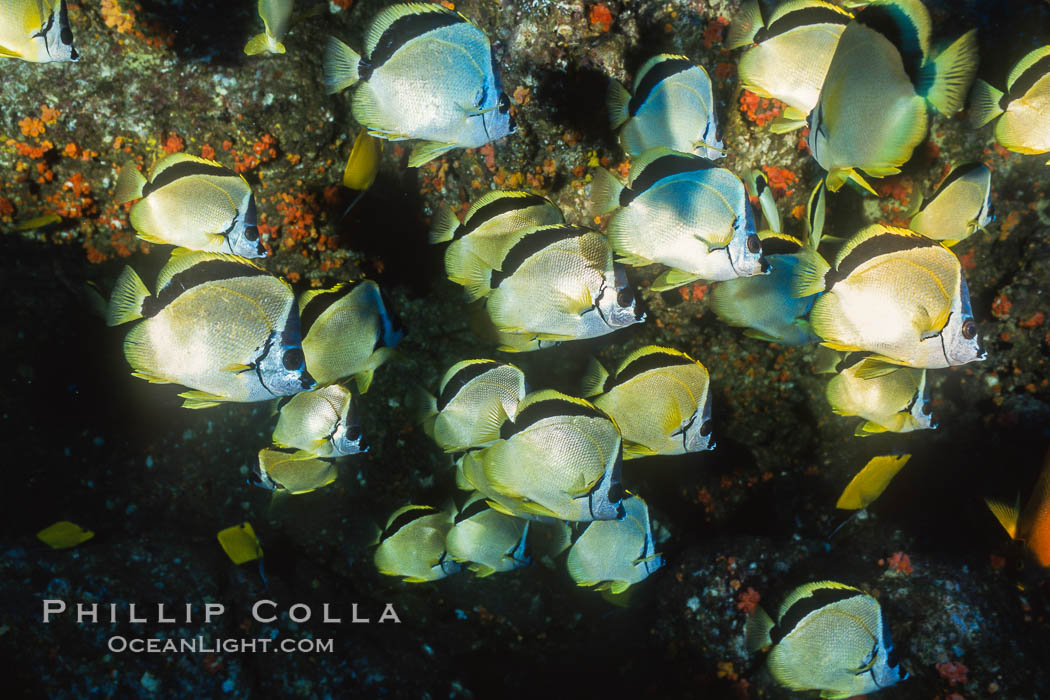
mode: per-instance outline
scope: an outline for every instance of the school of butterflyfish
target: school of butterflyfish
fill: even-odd
[[[820,343],[816,371],[832,373],[825,395],[835,413],[858,418],[856,435],[932,429],[930,372],[985,359],[962,265],[952,248],[991,222],[991,170],[980,162],[957,163],[927,200],[914,205],[907,228],[876,222],[833,234],[824,231],[832,194],[846,185],[875,194],[869,180],[896,174],[927,134],[932,112],[950,116],[962,108],[978,67],[976,30],[933,42],[929,13],[920,0],[845,1],[786,0],[765,17],[757,0],[745,0],[726,37],[728,49],[738,49],[741,86],[786,105],[770,129],[778,134],[809,125],[811,154],[826,174],[811,192],[801,233],[784,232],[769,183],[759,169],[739,175],[717,163],[725,155],[709,73],[684,55],[658,54],[641,65],[629,87],[610,79],[608,120],[631,164],[625,180],[600,168],[591,185],[591,225],[574,224],[544,195],[521,191],[488,191],[459,219],[446,204],[435,210],[429,242],[443,247],[446,277],[462,287],[474,329],[504,352],[529,352],[605,335],[645,321],[627,273],[631,266],[661,265],[653,290],[668,290],[699,280],[714,283],[710,303],[718,318],[756,338],[788,345]],[[421,391],[418,420],[453,463],[461,496],[440,507],[408,503],[390,515],[373,556],[379,572],[413,582],[432,581],[466,569],[487,577],[561,555],[574,582],[620,594],[662,566],[647,505],[620,480],[623,460],[713,450],[709,371],[674,347],[645,346],[626,356],[612,373],[593,360],[576,394],[530,389],[521,369],[485,358],[461,360],[446,371],[434,396]],[[118,278],[108,308],[109,325],[132,324],[122,348],[136,378],[182,386],[185,408],[280,399],[273,443],[258,453],[257,483],[284,494],[307,494],[338,479],[336,459],[366,451],[356,402],[403,335],[377,284],[367,280],[299,293],[261,265],[266,256],[251,187],[243,177],[218,162],[179,153],[160,158],[145,175],[129,162],[116,185],[116,203],[131,203],[129,223],[144,241],[175,246],[151,289],[130,266]],[[330,94],[348,90],[352,116],[361,126],[342,182],[363,193],[375,179],[384,141],[414,140],[407,165],[416,167],[455,149],[480,147],[514,133],[516,128],[487,34],[470,19],[439,4],[392,4],[371,20],[359,51],[331,36],[324,51],[323,84]],[[767,649],[772,677],[787,687],[838,699],[877,691],[903,678],[878,601],[855,586],[819,580],[789,592],[775,619],[758,607],[747,625],[747,645]],[[1050,153],[1050,44],[1031,51],[1014,66],[1002,90],[978,79],[970,97],[976,126],[995,121],[994,137],[1005,149],[1026,154]],[[78,60],[64,0],[1,0],[0,55],[38,62]],[[1025,539],[1041,564],[1050,565],[1050,461],[1027,508],[990,499],[989,506],[1011,536]],[[845,489],[837,506],[855,510],[871,504],[908,460],[908,454],[875,456]],[[292,0],[257,0],[264,31],[247,42],[245,54],[285,53],[283,38],[293,26]],[[57,548],[85,540],[79,525],[59,522],[40,537]],[[262,556],[252,533],[249,558]]]

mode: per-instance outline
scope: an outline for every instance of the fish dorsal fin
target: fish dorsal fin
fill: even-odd
[[[1050,71],[1050,44],[1036,49],[1027,54],[1016,64],[1010,72],[1007,79],[1007,91],[1012,98],[1022,97],[1040,77]]]
[[[620,385],[647,371],[671,366],[699,364],[686,353],[670,348],[653,345],[649,345],[641,348],[628,355],[617,370],[613,380],[608,388]]]
[[[365,36],[364,54],[373,68],[382,64],[399,48],[412,39],[440,27],[462,22],[470,23],[464,16],[439,4],[413,3],[394,4],[380,12],[372,21]]]
[[[714,162],[702,157],[675,151],[669,148],[660,146],[646,151],[632,162],[629,182],[629,186],[635,196],[643,192],[659,180],[675,174],[703,170],[718,167]]]
[[[858,595],[866,595],[861,589],[841,583],[830,581],[819,581],[805,584],[791,592],[781,605],[779,617],[777,623],[778,631],[783,635],[789,634],[799,622],[809,614],[832,603]]]
[[[765,230],[758,233],[761,242],[763,255],[790,255],[797,254],[803,247],[803,242],[795,236],[774,231]]]
[[[462,224],[455,234],[456,238],[465,236],[491,220],[506,213],[531,207],[546,205],[558,209],[551,201],[540,195],[525,191],[494,190],[486,193],[471,205]]]
[[[589,228],[565,224],[555,224],[531,227],[518,233],[519,238],[515,244],[506,252],[498,270],[492,270],[490,285],[494,290],[505,279],[513,274],[526,260],[555,243],[566,239],[583,236],[593,232]]]
[[[388,520],[380,536],[380,542],[395,534],[406,525],[419,518],[439,513],[440,512],[437,508],[430,506],[408,504],[394,511]]]
[[[725,49],[733,50],[753,43],[757,32],[765,26],[758,0],[745,0],[737,14],[733,18],[725,42]]]
[[[878,0],[856,15],[856,21],[865,25],[882,35],[896,47],[900,53],[905,71],[914,84],[918,84],[920,72],[923,64],[930,52],[929,41],[931,30],[931,20],[927,9],[921,0]]]
[[[269,273],[250,260],[230,254],[190,250],[183,248],[177,248],[172,253],[168,261],[158,274],[156,286],[156,295],[159,299],[171,285],[172,281],[176,276],[180,276],[180,289],[174,290],[178,294],[192,286],[214,280],[246,276],[269,275]]]
[[[327,290],[311,290],[302,294],[299,303],[301,336],[306,337],[314,323],[328,310],[351,295],[366,295],[359,301],[355,300],[351,305],[361,307],[368,306],[381,316],[382,297],[376,284],[370,280],[362,280],[355,282],[337,284]],[[310,291],[317,292],[310,295]]]
[[[341,282],[329,288],[325,289],[313,289],[307,290],[301,293],[298,298],[298,308],[301,315],[312,301],[321,295],[332,294],[342,296],[337,293],[343,290],[349,291],[348,286],[353,286],[345,282]]]
[[[545,418],[556,416],[571,416],[575,415],[609,419],[605,413],[586,400],[569,396],[555,390],[541,390],[528,395],[519,403],[517,412],[513,421],[505,423],[501,430],[501,438],[506,439]]]
[[[151,192],[182,178],[196,176],[209,176],[239,179],[243,182],[243,177],[215,161],[209,160],[182,152],[178,152],[166,156],[156,163],[151,169],[149,182],[142,187],[142,196],[146,196]]]
[[[859,265],[875,256],[921,247],[944,247],[939,243],[907,229],[880,224],[874,224],[866,227],[846,241],[839,250],[835,262],[835,269],[832,273],[836,279],[843,279]]]
[[[660,54],[649,59],[636,74],[633,86],[633,94],[628,103],[628,111],[631,116],[635,115],[661,81],[697,66],[685,56],[672,54]]]
[[[929,200],[919,206],[919,211],[923,210],[953,183],[975,171],[982,169],[988,170],[987,166],[980,162],[970,162],[955,166],[950,172],[938,185]]]
[[[847,11],[823,0],[789,0],[776,8],[770,18],[766,28],[757,32],[755,38],[756,42],[761,43],[771,38],[788,32],[793,29],[821,24],[836,24],[843,25],[847,24],[853,19],[853,15]]]
[[[442,379],[439,390],[439,396],[437,407],[440,412],[459,392],[465,386],[474,379],[493,369],[503,366],[502,364],[493,360],[482,359],[460,361],[452,366],[445,374]]]
[[[1020,509],[1020,493],[1018,493],[1014,504],[1008,504],[995,499],[986,498],[985,501],[990,510],[1012,539],[1018,539],[1018,525]]]

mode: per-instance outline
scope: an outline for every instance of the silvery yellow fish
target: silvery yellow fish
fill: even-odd
[[[333,483],[338,477],[338,470],[333,461],[318,458],[303,451],[266,448],[258,452],[258,461],[254,474],[259,485],[271,491],[296,495],[308,493]]]
[[[439,206],[430,235],[430,243],[451,242],[446,250],[445,259],[446,272],[450,280],[467,288],[468,300],[473,301],[487,291],[487,285],[480,289],[470,284],[471,280],[461,274],[476,264],[475,257],[491,269],[497,269],[509,249],[517,240],[515,233],[534,226],[563,223],[564,219],[559,208],[543,196],[522,191],[495,190],[487,193],[472,204],[461,224],[448,206]]]
[[[796,298],[791,295],[792,284],[803,243],[795,237],[770,231],[763,231],[758,234],[762,242],[763,255],[770,265],[770,273],[720,282],[713,286],[710,295],[711,307],[720,320],[730,325],[746,327],[745,335],[767,341],[789,345],[797,345],[819,341],[806,319],[817,295]]]
[[[927,133],[929,105],[945,116],[960,110],[978,65],[976,30],[969,31],[935,56],[930,52],[930,15],[920,0],[877,0],[866,7],[847,25],[840,38],[821,89],[820,97],[810,117],[810,147],[817,162],[827,173],[827,188],[836,192],[848,179],[876,194],[857,171],[862,170],[873,178],[897,174]]]
[[[301,294],[297,303],[302,321],[303,349],[310,372],[321,385],[353,377],[361,394],[369,389],[375,370],[394,355],[393,349],[402,338],[403,333],[397,320],[388,310],[379,287],[370,279],[354,283],[341,283],[325,290],[310,290]]]
[[[1040,154],[1050,152],[1050,44],[1031,51],[1009,73],[1005,94],[982,80],[976,81],[973,98],[973,117],[976,124],[982,126],[997,118],[995,133],[997,141],[1008,150],[1024,154]]]
[[[825,395],[834,412],[844,416],[856,416],[866,420],[856,429],[856,435],[863,436],[890,431],[900,433],[937,428],[936,423],[932,419],[932,407],[925,369],[899,367],[890,372],[876,376],[864,376],[862,356],[858,354],[847,358],[840,372],[827,383]]]
[[[656,552],[647,504],[639,497],[632,494],[625,497],[622,502],[625,510],[625,517],[619,520],[589,522],[570,548],[566,562],[569,573],[578,586],[596,586],[598,590],[609,590],[614,594],[623,593],[632,585],[645,579],[664,564],[662,556]]]
[[[810,313],[810,326],[827,347],[844,351],[865,351],[877,354],[877,360],[919,368],[939,368],[982,360],[987,356],[979,341],[977,325],[971,312],[969,294],[958,258],[944,245],[908,230],[876,224],[865,228],[846,241],[839,250],[832,268],[819,254],[809,248],[797,268],[792,294],[799,297],[819,294]]]
[[[991,172],[987,166],[981,163],[967,163],[955,167],[940,184],[929,201],[922,204],[910,220],[908,228],[934,240],[944,241],[945,245],[951,246],[967,238],[978,230],[984,229],[993,219],[991,199]]]
[[[0,0],[0,57],[11,57],[33,62],[77,61],[80,57],[74,45],[74,38],[69,24],[66,0]]]
[[[884,491],[893,478],[911,458],[910,454],[882,455],[871,458],[865,466],[856,474],[843,491],[836,503],[836,508],[848,510],[857,510],[865,508],[877,499]]]
[[[485,310],[498,332],[522,335],[531,340],[561,341],[597,337],[644,320],[644,314],[636,311],[635,297],[621,266],[614,265],[612,252],[605,237],[599,232],[579,226],[558,224],[528,228],[514,234],[517,240],[507,251],[498,267],[493,269],[476,257],[472,269],[459,271],[477,289],[488,289]]]
[[[316,384],[306,369],[294,296],[288,284],[245,259],[234,256],[176,249],[158,275],[155,294],[151,294],[133,269],[127,266],[116,283],[107,312],[108,326],[140,320],[125,337],[124,353],[136,377],[155,383],[177,383],[192,389],[182,393],[185,408],[205,408],[221,402],[253,402],[288,395],[312,388]]]
[[[446,538],[446,549],[451,559],[464,565],[480,578],[499,572],[505,572],[532,564],[527,549],[527,540],[530,524],[528,520],[510,516],[493,509],[482,494],[474,492],[455,515],[453,526]]]
[[[293,0],[258,0],[257,7],[258,13],[264,24],[264,32],[251,38],[244,48],[245,55],[255,55],[265,51],[276,54],[283,54],[287,51],[281,41],[287,33],[289,29],[293,6]]]
[[[625,152],[636,157],[649,149],[661,146],[714,159],[722,158],[725,154],[717,123],[717,116],[711,81],[705,69],[681,55],[661,54],[648,59],[635,76],[632,95],[619,81],[610,80],[608,107],[611,126],[614,131],[619,129],[620,142]]]
[[[615,519],[624,513],[620,504],[623,494],[620,476],[622,467],[621,438],[615,423],[604,413],[588,402],[549,389],[528,395],[519,405],[514,421],[505,423],[498,441],[486,448],[469,452],[462,458],[462,476],[471,486],[485,495],[496,509],[511,515],[530,515],[576,521]]]
[[[516,414],[518,405],[527,393],[524,374],[516,366],[483,359],[456,362],[443,376],[437,397],[429,396],[424,415],[424,429],[447,452],[456,452],[483,446],[499,439],[501,426]]]
[[[822,86],[840,37],[853,15],[825,0],[789,0],[778,5],[767,22],[763,20],[758,0],[746,0],[733,21],[726,39],[726,48],[730,50],[745,46],[749,47],[739,58],[738,73],[742,87],[760,96],[773,98],[785,103],[785,112],[772,123],[771,132],[782,133],[804,126],[806,118],[818,102]]]
[[[584,395],[593,397],[591,401],[615,421],[622,434],[625,459],[661,454],[674,455],[713,449],[711,415],[710,377],[706,368],[683,352],[658,346],[646,346],[630,354],[613,375],[609,375],[598,363],[593,363],[584,384]]]
[[[391,515],[381,535],[373,560],[379,572],[385,575],[400,576],[405,582],[422,582],[438,580],[460,571],[462,567],[449,556],[446,547],[446,538],[453,525],[452,513],[427,506],[405,505]]]
[[[409,156],[409,167],[417,167],[452,149],[480,147],[514,132],[509,102],[495,70],[491,45],[484,31],[462,15],[437,4],[409,3],[392,5],[379,13],[367,28],[363,56],[331,36],[324,54],[324,84],[328,93],[335,93],[357,84],[352,100],[353,117],[374,135],[389,140],[422,139]]]
[[[257,226],[256,204],[250,187],[242,176],[216,162],[182,153],[174,153],[158,161],[151,170],[148,182],[131,161],[121,169],[114,196],[116,203],[120,204],[139,199],[131,208],[129,219],[139,237],[152,243],[169,244],[196,250],[231,253],[246,258],[266,257]]]
[[[342,385],[333,384],[310,391],[299,393],[282,403],[277,424],[273,434],[273,441],[278,446],[298,449],[317,457],[328,458],[356,454],[368,450],[362,440],[362,432],[353,392]]]
[[[772,645],[768,658],[768,668],[778,683],[794,691],[819,691],[822,698],[843,699],[875,692],[908,678],[896,659],[887,623],[877,600],[858,588],[831,581],[818,581],[801,586],[790,593],[781,606],[775,622],[761,607],[757,607],[747,622],[745,634],[748,647],[753,651]]]
[[[729,170],[717,167],[708,159],[657,147],[646,152],[632,163],[627,186],[623,185],[604,169],[598,171],[593,182],[591,198],[597,213],[613,212],[607,226],[609,241],[620,262],[635,266],[659,263],[671,268],[653,282],[652,288],[662,291],[700,279],[718,281],[759,274],[767,270],[747,193],[741,180]]]

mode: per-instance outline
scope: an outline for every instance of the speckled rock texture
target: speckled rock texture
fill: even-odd
[[[982,500],[1030,493],[1050,441],[1050,220],[1046,158],[1007,152],[965,118],[932,116],[930,133],[900,176],[877,182],[880,200],[845,189],[829,200],[831,234],[848,235],[871,220],[896,221],[956,163],[980,159],[992,168],[996,221],[958,246],[988,360],[930,374],[938,430],[854,438],[857,419],[834,415],[822,395],[827,376],[813,374],[816,346],[788,348],[748,338],[713,317],[705,283],[657,294],[649,289],[657,267],[630,270],[649,320],[612,335],[529,354],[505,356],[473,334],[459,289],[444,278],[441,250],[426,243],[429,220],[440,202],[460,211],[489,188],[528,188],[553,198],[571,222],[597,224],[588,208],[589,181],[598,166],[617,169],[626,159],[608,125],[604,97],[609,76],[625,81],[655,52],[685,53],[711,72],[732,171],[767,170],[789,233],[802,230],[797,213],[820,174],[800,132],[774,136],[764,124],[775,105],[739,91],[735,54],[721,48],[738,0],[463,0],[454,6],[489,32],[505,89],[514,100],[519,132],[480,150],[457,150],[418,169],[408,169],[404,144],[387,144],[377,184],[344,216],[354,194],[338,186],[358,126],[351,117],[349,94],[324,95],[320,51],[330,34],[356,47],[384,0],[298,1],[285,55],[246,57],[241,46],[262,28],[253,2],[80,1],[69,5],[81,61],[47,66],[0,59],[0,286],[7,302],[0,326],[6,501],[0,513],[0,645],[6,697],[305,697],[575,697],[793,698],[743,646],[743,622],[756,603],[774,611],[785,594],[804,581],[831,579],[860,586],[879,598],[909,678],[878,698],[1050,698],[1050,580],[1018,543],[1010,542]],[[514,361],[535,387],[574,392],[591,355],[610,366],[650,342],[675,347],[703,362],[712,374],[716,450],[707,454],[630,461],[623,483],[648,501],[667,565],[617,602],[573,585],[561,558],[481,580],[466,572],[432,584],[406,584],[376,573],[371,544],[390,512],[407,502],[443,504],[455,490],[451,463],[415,424],[408,397],[417,386],[432,390],[451,363],[476,356]],[[250,472],[276,421],[270,404],[226,405],[202,411],[182,410],[176,389],[131,378],[120,348],[125,329],[106,329],[97,307],[126,263],[151,283],[167,249],[137,240],[113,194],[118,168],[129,161],[146,168],[162,155],[181,150],[210,157],[243,173],[254,188],[270,256],[263,265],[304,289],[367,276],[382,285],[408,332],[396,360],[381,368],[361,403],[368,453],[343,460],[338,482],[314,493],[279,499],[249,483]],[[981,77],[1000,87],[1017,58],[1050,39],[1050,4],[1033,0],[928,0],[938,41],[979,26]],[[333,640],[331,651],[150,653],[111,650],[115,638]],[[894,451],[914,455],[877,503],[836,530],[850,514],[833,508],[840,491],[870,457]],[[245,520],[252,522],[265,553],[262,565],[233,566],[216,543],[215,532]],[[57,520],[72,520],[97,534],[75,550],[50,551],[33,534]],[[262,599],[276,602],[277,622],[254,620],[251,606]],[[71,611],[44,624],[43,600],[64,599]],[[99,622],[76,622],[75,604],[99,603]],[[312,610],[310,621],[294,622],[287,613],[298,602]],[[172,624],[157,621],[157,603],[176,610]],[[206,603],[224,604],[225,614],[205,622]],[[377,623],[388,602],[402,622]],[[148,622],[129,622],[132,602]]]

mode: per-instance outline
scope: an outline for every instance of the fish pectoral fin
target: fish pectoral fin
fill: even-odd
[[[221,369],[224,371],[236,373],[240,373],[254,369],[251,365],[243,364],[239,364],[235,363],[226,366]]]
[[[417,144],[412,150],[408,162],[408,167],[419,167],[448,151],[457,147],[456,144],[439,142],[424,141]]]
[[[652,261],[638,255],[627,253],[621,253],[617,251],[615,254],[617,262],[634,267],[639,267],[652,264]]]
[[[518,509],[523,512],[529,514],[556,518],[559,515],[552,510],[536,502],[522,500],[517,505]]]
[[[820,342],[821,345],[830,349],[842,352],[852,352],[862,350],[861,348],[854,346],[841,343],[837,343],[829,341]]]
[[[608,582],[608,589],[613,595],[617,595],[621,594],[629,588],[631,584],[629,582],[621,581]]]
[[[498,512],[513,517],[518,517],[518,514],[503,504],[490,499],[486,499],[486,502],[489,507]]]
[[[493,567],[481,564],[478,564],[473,567],[470,567],[475,574],[478,578],[482,578],[487,577],[491,575],[497,571]]]
[[[577,499],[585,497],[589,494],[604,475],[604,473],[599,475],[588,483],[585,480],[581,472],[571,488],[565,491],[572,499]]]
[[[702,278],[698,275],[692,273],[672,268],[659,275],[653,282],[650,288],[656,291],[666,291],[692,282]]]
[[[855,376],[860,379],[871,379],[881,377],[891,373],[900,368],[900,365],[888,362],[883,358],[876,356],[871,356],[863,359],[857,363],[855,371]]]

